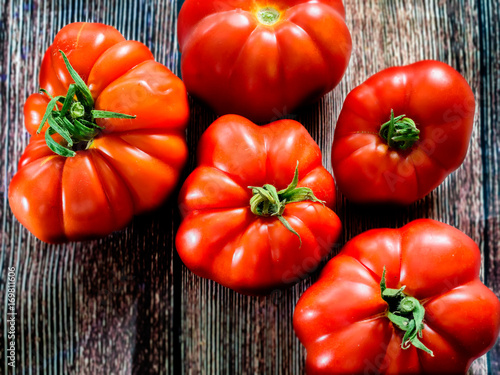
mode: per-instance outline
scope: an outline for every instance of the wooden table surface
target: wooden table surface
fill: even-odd
[[[183,265],[175,251],[173,239],[180,220],[175,195],[162,207],[149,215],[139,217],[125,230],[98,241],[55,246],[43,243],[33,237],[14,218],[7,202],[8,185],[29,138],[23,127],[22,106],[28,95],[38,90],[37,79],[42,55],[60,28],[73,21],[96,21],[113,25],[127,38],[141,41],[151,49],[158,60],[179,75],[179,54],[176,39],[176,16],[183,2],[172,0],[110,0],[38,1],[2,0],[0,4],[0,138],[1,146],[0,169],[2,200],[0,216],[0,298],[1,304],[0,373],[11,373],[6,360],[7,334],[5,284],[8,267],[16,267],[16,374],[50,374],[69,373],[96,374],[197,373],[218,374],[283,373],[300,374],[304,372],[305,351],[293,333],[292,316],[296,301],[318,276],[319,268],[310,278],[283,292],[260,298],[243,296],[194,275]],[[336,120],[345,97],[350,90],[381,69],[425,59],[441,60],[455,67],[471,85],[477,100],[475,127],[468,155],[462,167],[426,198],[405,209],[368,211],[354,207],[338,195],[337,212],[344,225],[341,244],[365,230],[378,227],[399,227],[416,218],[433,218],[455,226],[473,238],[481,248],[483,256],[482,277],[488,286],[500,294],[500,254],[499,141],[500,61],[500,0],[346,0],[347,21],[353,40],[353,53],[347,73],[338,87],[315,105],[293,117],[305,125],[322,149],[324,165],[331,171],[330,151]],[[183,179],[195,166],[194,151],[201,134],[216,117],[210,110],[191,101],[191,118],[187,134],[191,154]],[[471,370],[474,374],[500,374],[500,347],[498,343],[489,354],[475,362]]]

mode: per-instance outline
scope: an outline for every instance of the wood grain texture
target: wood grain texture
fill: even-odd
[[[319,269],[311,277],[286,291],[259,298],[242,296],[212,282],[198,278],[183,266],[174,249],[174,234],[180,222],[175,196],[156,212],[138,218],[125,230],[98,241],[56,246],[41,243],[19,225],[8,206],[7,189],[28,138],[22,123],[22,106],[28,95],[37,90],[37,77],[43,53],[61,26],[74,21],[97,21],[113,25],[128,38],[144,42],[159,60],[179,75],[175,23],[182,1],[168,0],[107,0],[39,1],[3,0],[0,5],[0,170],[2,199],[0,217],[0,300],[1,304],[0,373],[10,373],[6,359],[5,281],[8,267],[17,267],[16,373],[29,374],[142,374],[151,373],[222,374],[265,373],[302,374],[304,369],[305,351],[293,334],[292,317],[295,304],[302,293],[317,278]],[[399,227],[416,218],[429,217],[456,226],[474,239],[483,251],[483,275],[487,285],[500,295],[500,222],[499,147],[500,59],[499,0],[346,0],[347,22],[353,38],[353,55],[346,75],[340,85],[317,104],[291,117],[303,123],[322,149],[324,165],[330,170],[330,151],[336,119],[348,92],[371,75],[384,68],[425,59],[438,59],[455,67],[469,82],[477,98],[476,119],[472,142],[464,165],[427,197],[406,209],[369,211],[351,205],[339,196],[337,212],[344,226],[341,242],[332,255],[350,238],[368,229],[379,227]],[[216,117],[210,110],[192,101],[191,119],[187,135],[191,156],[184,177],[195,167],[195,149],[201,134]],[[470,372],[475,374],[495,374],[500,372],[500,347],[498,343],[488,355],[476,361]]]

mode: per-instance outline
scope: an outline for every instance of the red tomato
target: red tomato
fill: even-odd
[[[25,227],[41,240],[53,243],[83,240],[104,236],[125,226],[131,221],[133,215],[154,209],[162,203],[175,187],[187,157],[187,148],[184,134],[189,114],[186,90],[181,80],[164,66],[156,62],[147,47],[137,41],[128,41],[113,27],[95,23],[72,23],[61,29],[44,56],[40,76],[40,86],[54,96],[65,95],[73,81],[67,69],[59,49],[65,53],[73,67],[88,86],[97,110],[117,112],[137,116],[133,119],[97,118],[96,123],[103,128],[93,139],[75,146],[76,156],[70,157],[59,156],[48,148],[44,136],[47,124],[40,135],[35,134],[41,122],[50,99],[45,94],[34,94],[29,97],[24,108],[26,128],[33,136],[20,161],[18,173],[12,179],[9,190],[9,203],[14,214]]]
[[[441,183],[448,175],[462,164],[467,152],[473,126],[475,107],[474,95],[464,78],[449,65],[435,61],[423,61],[407,66],[390,68],[377,73],[351,92],[346,99],[336,126],[332,152],[332,162],[335,178],[341,192],[351,201],[361,203],[388,203],[404,205],[410,204],[424,197]],[[390,124],[392,110],[395,116],[394,127]],[[381,127],[385,122],[385,134],[380,135]],[[390,142],[383,138],[391,131]]]
[[[346,244],[341,253],[327,264],[318,281],[305,292],[298,302],[294,314],[294,327],[298,337],[307,350],[307,373],[312,374],[416,374],[420,373],[453,374],[465,373],[474,359],[486,353],[495,343],[500,330],[500,301],[479,279],[481,259],[478,247],[467,235],[448,225],[429,219],[415,220],[400,229],[377,229],[366,232],[354,238]],[[415,329],[417,341],[404,343],[405,351],[402,346],[404,332],[388,318],[398,307],[390,297],[381,297],[381,282],[385,266],[386,270],[385,278],[388,288],[400,289],[405,286],[399,296],[416,301],[414,312],[423,307],[420,337]],[[418,341],[433,352],[433,356],[425,350],[417,349]],[[395,320],[407,319],[411,313],[397,314]]]
[[[293,120],[284,120],[260,127],[240,116],[226,115],[214,122],[203,135],[198,146],[198,166],[186,180],[181,190],[179,201],[183,219],[176,238],[177,251],[187,267],[199,276],[214,280],[223,285],[244,294],[265,294],[275,289],[292,285],[315,269],[319,263],[330,251],[340,233],[341,225],[337,215],[330,209],[335,203],[335,188],[333,178],[322,165],[320,149],[302,125]],[[255,214],[266,204],[251,206],[260,196],[257,188],[269,184],[278,190],[287,188],[294,178],[298,162],[298,188],[293,191],[309,198],[296,200],[279,190],[279,201],[287,200],[280,215],[265,215]],[[287,222],[292,230],[286,229]],[[267,191],[273,190],[267,185]]]
[[[345,11],[341,0],[277,0],[273,1],[247,0],[186,0],[180,12],[178,22],[178,36],[182,57],[181,66],[183,79],[189,92],[207,103],[219,114],[237,113],[259,123],[266,123],[294,111],[300,106],[314,101],[330,91],[339,83],[347,67],[351,52],[351,38],[345,22]]]

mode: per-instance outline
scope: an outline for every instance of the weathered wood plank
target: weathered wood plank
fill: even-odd
[[[73,21],[99,21],[115,26],[128,38],[140,40],[151,48],[157,59],[178,73],[178,55],[175,29],[176,15],[182,1],[73,0],[67,1],[5,0],[0,6],[0,166],[2,200],[0,242],[0,278],[5,281],[8,267],[16,267],[17,319],[16,326],[17,372],[31,374],[86,373],[272,373],[302,374],[306,353],[294,335],[292,325],[293,308],[300,295],[317,277],[318,273],[287,291],[260,298],[242,296],[211,282],[198,278],[183,266],[174,249],[174,234],[179,223],[175,197],[155,213],[136,218],[130,227],[103,240],[62,246],[49,246],[33,238],[13,217],[7,202],[7,187],[29,138],[22,125],[22,106],[27,96],[36,90],[39,67],[45,49],[62,26]],[[500,65],[499,1],[445,0],[347,0],[346,5],[348,25],[352,33],[354,49],[350,66],[342,83],[318,104],[299,113],[295,118],[305,124],[323,151],[323,164],[330,169],[330,151],[335,123],[346,94],[369,76],[386,67],[431,58],[447,62],[460,71],[471,85],[478,99],[476,122],[470,150],[464,165],[428,197],[408,208],[381,212],[367,211],[339,198],[337,211],[344,225],[342,242],[367,229],[386,226],[398,227],[415,218],[429,217],[452,224],[470,235],[480,246],[485,257],[484,272],[486,282],[500,295],[500,243],[499,131]],[[192,151],[185,175],[195,167],[195,150],[199,137],[216,116],[193,101],[187,141]],[[497,373],[500,369],[500,347],[498,343],[490,355],[475,362],[472,372],[476,374]],[[0,339],[0,372],[8,372],[5,354],[7,339],[3,333]],[[6,306],[5,285],[0,284],[1,311]],[[6,322],[3,312],[0,317],[1,330],[5,333]]]
[[[482,78],[480,110],[481,118],[481,132],[484,185],[483,183],[484,214],[483,218],[485,225],[484,237],[485,280],[488,286],[500,297],[500,160],[499,152],[500,148],[500,28],[499,24],[500,14],[499,4],[495,1],[481,1],[479,5],[480,33],[479,43],[481,54],[481,74]],[[500,345],[497,344],[488,355],[488,372],[492,374],[500,373]]]

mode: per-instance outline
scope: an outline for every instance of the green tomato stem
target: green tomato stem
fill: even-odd
[[[403,115],[394,118],[394,111],[391,109],[391,116],[390,120],[381,126],[379,134],[387,143],[391,148],[395,149],[406,150],[412,147],[419,139],[420,130],[416,126],[415,122],[411,119]]]
[[[325,202],[315,197],[314,193],[310,188],[302,187],[297,187],[299,179],[298,178],[298,167],[299,163],[297,163],[293,180],[287,188],[279,191],[272,185],[267,184],[262,187],[249,187],[247,188],[252,189],[253,195],[250,201],[251,212],[258,216],[269,217],[276,216],[280,221],[290,232],[299,237],[300,243],[302,246],[302,241],[300,236],[291,226],[286,219],[282,216],[285,210],[286,205],[290,203],[299,202],[308,200],[314,202],[318,202],[324,205]]]
[[[132,119],[137,116],[134,116],[106,111],[100,111],[94,110],[94,102],[89,89],[81,78],[71,65],[63,51],[58,51],[61,53],[67,69],[74,81],[69,87],[66,96],[62,96],[52,97],[46,89],[39,90],[51,99],[48,105],[39,127],[37,133],[41,132],[46,121],[49,126],[46,131],[45,138],[48,147],[56,154],[66,157],[74,157],[76,153],[73,148],[79,149],[79,143],[89,143],[99,134],[102,127],[98,126],[95,121],[96,118],[119,118]],[[62,137],[61,143],[55,141],[51,135],[58,134]],[[58,103],[62,104],[62,108],[59,111]]]
[[[401,346],[403,350],[407,349],[412,345],[434,356],[433,352],[428,348],[418,339],[422,337],[422,331],[424,327],[423,320],[425,316],[425,309],[418,300],[403,293],[405,286],[398,289],[391,289],[386,287],[386,271],[385,266],[380,284],[382,299],[388,303],[388,309],[385,316],[398,328],[405,332]]]
[[[75,102],[71,105],[70,114],[71,118],[76,119],[83,117],[84,117],[85,113],[85,107],[79,102]]]

